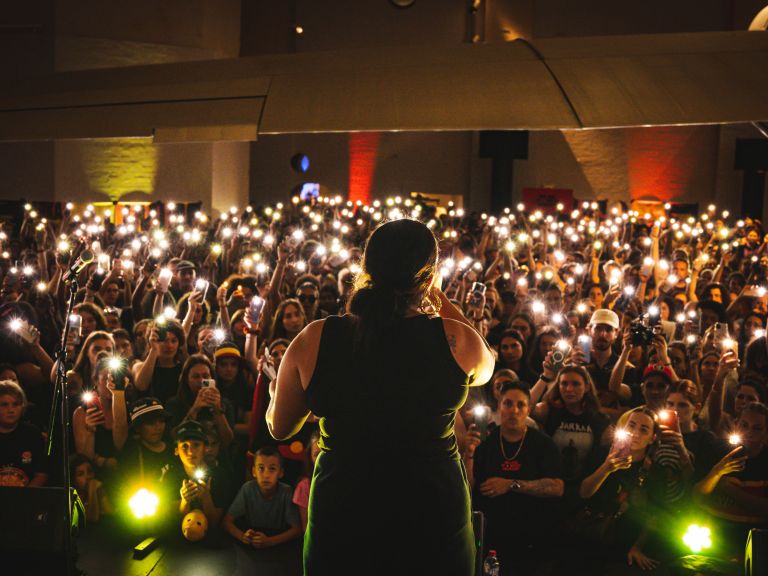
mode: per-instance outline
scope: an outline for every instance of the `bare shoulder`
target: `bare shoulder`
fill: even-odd
[[[282,362],[286,364],[286,368],[290,368],[294,370],[298,373],[301,384],[305,390],[308,386],[316,365],[325,319],[321,319],[312,322],[303,329],[291,343]]]
[[[320,340],[325,322],[325,318],[324,319],[316,320],[307,325],[296,337],[292,343],[296,343],[297,346],[306,346],[319,345]]]

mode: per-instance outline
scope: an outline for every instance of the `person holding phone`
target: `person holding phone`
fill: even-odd
[[[167,401],[166,407],[170,415],[170,423],[172,427],[178,426],[185,421],[191,420],[202,422],[209,420],[213,422],[221,440],[222,447],[226,449],[230,446],[234,438],[233,430],[235,417],[233,405],[227,399],[222,397],[221,393],[213,378],[214,371],[213,366],[209,359],[201,354],[193,354],[184,363],[179,381],[177,394]]]
[[[653,527],[650,523],[651,518],[661,515],[664,508],[663,471],[653,462],[653,454],[660,431],[656,413],[643,406],[629,411],[626,423],[610,446],[594,452],[586,469],[592,470],[581,482],[579,494],[586,501],[584,510],[575,517],[571,544],[585,554],[570,557],[584,563],[597,574],[601,571],[601,563],[623,556],[628,564],[647,570],[657,567],[659,563],[646,554],[646,543]]]
[[[125,427],[113,425],[117,419],[124,421],[128,419],[123,397],[125,389],[125,381],[121,387],[116,387],[112,379],[110,364],[111,356],[104,352],[98,358],[94,372],[95,389],[85,389],[80,396],[80,404],[73,413],[72,424],[76,452],[86,455],[95,465],[97,474],[108,492],[113,488],[113,481],[118,462],[117,457],[126,440]],[[113,402],[113,395],[121,395],[121,401]]]
[[[704,479],[694,486],[694,494],[717,522],[719,529],[717,533],[722,535],[726,550],[737,555],[742,552],[748,531],[754,527],[766,528],[768,524],[768,449],[765,444],[768,439],[768,407],[760,402],[752,402],[743,409],[736,426],[740,443],[718,462]]]
[[[468,576],[474,573],[475,547],[471,522],[469,492],[453,431],[456,410],[465,402],[468,386],[483,385],[493,375],[493,352],[466,318],[439,288],[438,243],[430,228],[417,220],[403,219],[383,223],[369,236],[349,308],[351,314],[313,322],[293,340],[282,360],[266,418],[271,432],[276,439],[287,439],[302,427],[311,412],[320,417],[321,441],[310,498],[304,549],[304,571],[309,576],[337,571],[340,556],[346,563],[370,566],[375,574],[398,573],[406,563],[413,571]],[[362,530],[356,530],[363,505],[372,521]],[[367,459],[362,483],[359,455],[373,453],[387,456]]]

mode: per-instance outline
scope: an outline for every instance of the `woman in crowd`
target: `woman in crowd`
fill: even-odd
[[[218,384],[213,378],[214,371],[213,366],[205,355],[196,354],[188,357],[183,366],[179,380],[177,394],[169,399],[166,405],[170,416],[171,425],[175,427],[187,420],[192,420],[200,422],[207,420],[213,421],[219,434],[223,447],[227,448],[232,442],[234,438],[233,430],[235,417],[232,405],[227,399],[222,397]]]
[[[154,324],[151,329],[149,340],[149,351],[145,359],[136,363],[133,368],[136,389],[140,395],[150,395],[164,402],[177,392],[184,361],[186,357],[185,335],[182,326],[175,320],[166,320],[163,325]]]

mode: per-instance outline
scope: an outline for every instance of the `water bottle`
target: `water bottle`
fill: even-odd
[[[496,550],[490,550],[484,561],[483,566],[483,576],[500,576],[500,564],[496,554]]]

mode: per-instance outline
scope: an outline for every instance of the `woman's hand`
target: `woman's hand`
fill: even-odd
[[[205,405],[218,410],[221,410],[221,396],[218,388],[212,387],[208,387],[200,390],[197,397],[203,396],[203,401]]]
[[[721,355],[719,360],[718,369],[716,375],[716,380],[719,379],[724,378],[727,373],[739,366],[739,359],[735,350],[731,349],[725,349]]]
[[[262,532],[253,532],[251,539],[251,545],[255,548],[259,549],[268,547],[272,545],[271,538]]]
[[[627,552],[627,562],[629,566],[635,565],[639,567],[643,570],[654,570],[659,564],[659,562],[650,558],[643,553],[640,549],[634,546]]]
[[[714,474],[721,478],[726,475],[743,471],[746,465],[747,457],[743,452],[743,446],[738,446],[727,454],[713,467],[712,472]]]
[[[104,424],[105,420],[105,417],[101,409],[97,405],[92,405],[87,408],[85,412],[85,428],[90,432],[94,432],[97,426]]]
[[[615,451],[611,451],[605,460],[603,465],[608,473],[613,473],[619,470],[631,468],[632,463],[632,456],[630,455],[623,457],[619,456]]]

